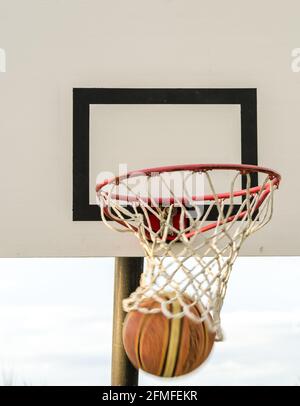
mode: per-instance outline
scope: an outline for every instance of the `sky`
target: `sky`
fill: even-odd
[[[69,259],[0,259],[0,383],[19,385],[110,385],[110,373],[114,260],[110,258],[75,258]],[[215,344],[212,354],[206,363],[194,372],[183,377],[170,379],[153,377],[141,371],[139,385],[300,385],[300,257],[245,257],[237,259],[231,276],[222,314],[222,323],[226,341]]]

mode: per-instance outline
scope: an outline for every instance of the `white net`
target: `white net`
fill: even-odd
[[[173,182],[165,178],[165,172],[155,173],[141,173],[131,179],[125,176],[108,183],[97,191],[97,197],[101,212],[102,219],[108,227],[121,232],[130,231],[138,237],[146,255],[146,266],[142,275],[139,287],[122,303],[125,311],[137,310],[146,313],[162,312],[167,318],[177,318],[186,315],[196,322],[207,320],[210,328],[216,332],[216,340],[222,340],[220,313],[223,303],[231,270],[243,242],[247,237],[265,225],[271,219],[273,207],[273,192],[278,186],[278,180],[267,173],[249,173],[235,170],[179,171],[182,181]],[[161,306],[148,308],[142,302],[149,297],[158,302]],[[170,303],[177,300],[181,303],[180,313],[170,312]],[[220,193],[215,190],[218,183],[230,191],[226,193]],[[191,311],[194,305],[201,306],[201,314]],[[193,194],[199,185],[205,194]],[[174,184],[183,186],[175,191]],[[163,295],[167,291],[172,291],[173,295]],[[153,184],[155,184],[155,194],[153,195]],[[221,174],[223,178],[217,177]]]

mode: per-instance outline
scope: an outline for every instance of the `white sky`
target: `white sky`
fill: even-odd
[[[7,383],[12,380],[15,384],[52,385],[110,385],[110,377],[113,280],[113,259],[0,259],[0,378]],[[154,378],[144,373],[140,373],[140,385],[300,385],[300,257],[257,258],[238,258],[231,277],[222,316],[226,339],[224,343],[216,343],[214,351],[205,365],[186,377],[169,380]]]

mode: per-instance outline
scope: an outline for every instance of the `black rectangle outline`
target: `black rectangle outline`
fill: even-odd
[[[90,145],[90,104],[235,104],[240,105],[241,129],[241,163],[258,165],[257,124],[257,93],[256,88],[203,88],[195,89],[187,88],[183,89],[139,88],[73,88],[73,221],[101,221],[99,207],[89,203],[90,175],[89,171]],[[251,185],[258,185],[258,174],[251,174]],[[242,182],[245,188],[245,178]]]

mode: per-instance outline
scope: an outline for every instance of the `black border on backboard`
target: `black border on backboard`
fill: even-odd
[[[91,205],[89,201],[89,193],[90,181],[89,177],[90,155],[89,151],[90,145],[90,104],[236,104],[240,105],[241,129],[241,163],[258,165],[257,126],[257,93],[255,88],[206,88],[192,89],[130,88],[73,88],[73,221],[100,221],[100,212],[97,205]],[[257,174],[252,174],[252,185],[257,185]]]

